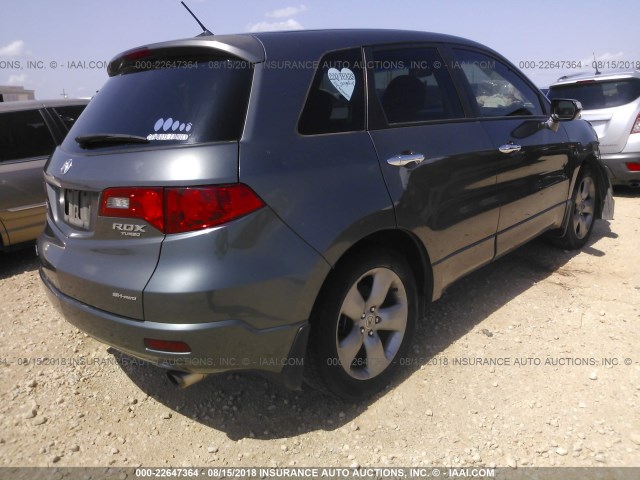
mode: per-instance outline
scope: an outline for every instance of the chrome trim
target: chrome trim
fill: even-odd
[[[506,144],[499,147],[499,151],[506,154],[518,152],[523,148],[519,145],[508,143],[510,144]]]
[[[407,164],[414,163],[418,164],[425,160],[425,155],[418,153],[411,153],[409,154],[400,154],[390,158],[386,160],[388,164],[394,166],[406,166]]]
[[[26,206],[16,207],[7,209],[6,211],[13,213],[31,209],[42,207],[46,207],[46,202],[42,202],[42,203],[28,205]]]

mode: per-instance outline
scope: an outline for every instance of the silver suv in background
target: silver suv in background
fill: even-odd
[[[43,179],[43,168],[47,159],[64,138],[66,134],[87,104],[89,100],[75,99],[45,101],[35,100],[0,103],[0,250],[7,250],[15,246],[34,241],[44,228],[46,213],[45,191]]]
[[[600,150],[603,161],[607,167],[613,184],[640,187],[640,70],[633,71],[591,74],[583,74],[567,77],[562,77],[554,84],[549,87],[548,98],[569,98],[579,100],[583,106],[582,117],[593,125],[600,140]]]

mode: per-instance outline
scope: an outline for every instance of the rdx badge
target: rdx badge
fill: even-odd
[[[119,231],[122,236],[127,236],[138,237],[142,235],[140,234],[146,233],[145,228],[147,227],[144,225],[130,224],[116,223],[112,223],[112,230]]]

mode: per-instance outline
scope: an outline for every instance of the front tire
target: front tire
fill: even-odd
[[[311,335],[309,341],[308,364],[305,370],[307,383],[327,393],[346,399],[359,399],[367,397],[380,390],[386,385],[408,347],[415,327],[417,311],[417,294],[414,276],[405,259],[396,252],[380,248],[369,248],[356,254],[340,265],[329,280],[319,299],[311,319]]]
[[[570,209],[570,216],[566,232],[559,240],[560,246],[566,249],[581,249],[587,242],[591,234],[595,222],[598,196],[598,190],[595,178],[589,167],[586,165],[579,175],[573,192]]]

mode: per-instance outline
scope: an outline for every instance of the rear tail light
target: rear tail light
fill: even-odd
[[[176,233],[185,232],[208,228],[226,223],[263,207],[264,203],[250,188],[241,184],[236,185],[208,187],[179,188],[167,189],[165,196],[166,220],[166,233]]]
[[[626,165],[628,170],[634,172],[640,172],[640,162],[627,162]]]
[[[164,232],[163,192],[163,188],[112,188],[104,191],[102,197],[100,204],[99,215],[107,217],[134,218],[145,220],[159,230]]]
[[[107,189],[102,193],[99,212],[101,216],[109,217],[134,218],[145,220],[163,233],[181,233],[214,227],[242,217],[263,207],[264,203],[248,186],[241,184],[230,185],[180,188],[148,188],[140,187]]]
[[[635,121],[632,129],[631,130],[631,134],[638,133],[640,133],[640,114],[639,112]]]

